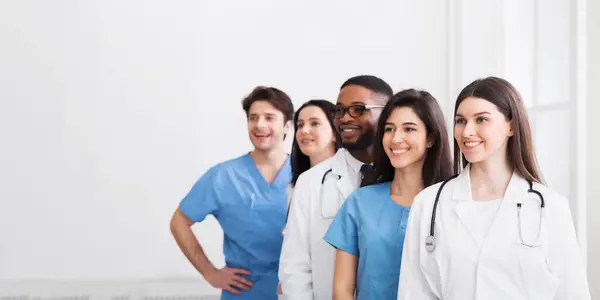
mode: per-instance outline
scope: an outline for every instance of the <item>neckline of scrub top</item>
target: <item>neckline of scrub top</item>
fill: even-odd
[[[255,178],[260,178],[261,185],[267,188],[277,187],[275,186],[283,185],[287,186],[291,180],[291,174],[288,175],[287,173],[292,173],[286,171],[290,169],[290,161],[291,155],[289,155],[284,163],[278,171],[276,176],[271,184],[268,183],[261,172],[253,159],[249,152],[245,156],[251,166],[250,169],[254,174]]]
[[[399,204],[392,199],[391,194],[391,181],[383,183],[383,184],[387,185],[387,197],[391,202],[399,207],[407,209],[410,209],[410,206],[406,206]],[[414,198],[413,199],[414,201]]]

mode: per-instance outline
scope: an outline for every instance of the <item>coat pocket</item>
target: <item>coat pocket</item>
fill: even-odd
[[[344,199],[340,199],[342,196],[337,189],[326,188],[324,187],[321,191],[322,194],[320,199],[321,201],[321,208],[320,215],[321,213],[321,218],[326,219],[333,219],[339,210]]]
[[[529,297],[529,299],[554,299],[554,298],[559,286],[559,279],[551,273],[548,267],[547,262],[541,247],[529,247],[522,244],[522,249],[519,250],[519,259],[520,271],[522,275],[521,281],[523,290]]]

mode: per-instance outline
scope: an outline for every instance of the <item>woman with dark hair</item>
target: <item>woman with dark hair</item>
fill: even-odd
[[[350,195],[340,209],[324,238],[329,243],[337,249],[334,282],[334,299],[366,299],[396,299],[404,235],[411,205],[414,197],[425,187],[447,179],[452,175],[452,168],[449,139],[441,109],[436,99],[427,92],[410,89],[398,93],[391,98],[383,110],[378,123],[373,152],[375,170],[363,179],[363,186]]]
[[[341,139],[338,132],[335,129],[332,111],[335,107],[334,103],[324,100],[310,100],[302,105],[297,111],[294,116],[295,134],[295,138],[293,142],[291,155],[292,163],[292,186],[294,186],[300,174],[317,164],[333,156],[339,148],[341,144]]]
[[[333,156],[341,145],[341,139],[338,132],[335,129],[332,110],[336,106],[332,103],[325,100],[309,100],[300,107],[294,115],[294,127],[295,129],[291,157],[292,179],[288,191],[288,201],[292,202],[293,189],[299,177],[302,173],[323,161]]]
[[[292,178],[288,192],[288,201],[292,201],[293,189],[300,175],[307,170],[334,155],[341,145],[341,139],[338,132],[335,129],[332,110],[336,106],[332,103],[325,100],[310,100],[301,106],[294,115],[295,137],[293,141],[291,157]],[[278,294],[281,294],[281,286],[278,284]],[[285,236],[285,228],[283,233]]]
[[[474,81],[463,89],[456,100],[454,118],[454,163],[457,172],[463,171],[456,177],[426,189],[416,197],[411,211],[402,260],[398,299],[575,299],[590,299],[586,275],[571,216],[568,200],[544,185],[536,160],[530,126],[525,106],[517,90],[506,80],[494,76]]]

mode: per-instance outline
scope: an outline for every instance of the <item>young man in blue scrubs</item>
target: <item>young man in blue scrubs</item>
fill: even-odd
[[[283,237],[281,233],[285,225],[287,209],[287,189],[292,177],[290,160],[284,149],[284,140],[291,127],[294,110],[290,98],[283,92],[275,88],[257,87],[242,103],[247,116],[249,136],[254,148],[251,152],[213,166],[200,178],[180,204],[171,221],[171,231],[180,248],[191,263],[213,287],[222,289],[221,299],[243,299],[262,300],[277,299],[278,266]],[[192,231],[191,226],[195,223],[203,221],[208,214],[213,215],[219,222],[224,232],[224,242],[223,246],[226,266],[219,270],[210,262]]]

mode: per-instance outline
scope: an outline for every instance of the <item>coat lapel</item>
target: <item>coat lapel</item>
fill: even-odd
[[[470,165],[467,165],[458,178],[458,184],[454,190],[453,195],[453,200],[457,201],[456,212],[461,223],[465,230],[470,236],[479,249],[483,248],[484,244],[496,244],[500,240],[510,238],[505,232],[508,230],[507,225],[517,222],[516,217],[516,203],[526,195],[528,187],[527,181],[520,176],[515,171],[512,175],[499,208],[492,222],[487,235],[483,240],[479,240],[473,231],[478,215],[472,212],[469,205],[473,199],[472,197],[470,179]]]
[[[332,168],[332,172],[340,177],[337,183],[337,187],[342,197],[341,196],[342,201],[346,199],[353,191],[356,187],[352,184],[352,180],[349,176],[348,172],[348,168],[345,156],[346,154],[346,150],[342,148],[336,154],[334,158]]]
[[[321,213],[324,218],[333,218],[345,200],[353,190],[353,186],[348,175],[345,157],[345,149],[340,149],[331,159],[331,173],[329,176],[336,178],[336,180],[326,181],[321,187],[322,191],[321,198]]]
[[[482,241],[478,241],[473,231],[473,224],[472,220],[478,216],[472,214],[469,204],[472,200],[472,197],[470,181],[470,165],[467,165],[461,174],[457,178],[457,184],[453,191],[453,195],[452,196],[453,200],[457,202],[456,207],[456,213],[461,224],[464,229],[471,238],[474,244],[481,250]]]
[[[515,242],[514,237],[518,230],[517,226],[518,222],[516,204],[527,198],[528,184],[526,180],[514,172],[512,176],[497,214],[491,226],[486,239],[486,244],[493,245],[498,244],[496,243],[509,244]]]

